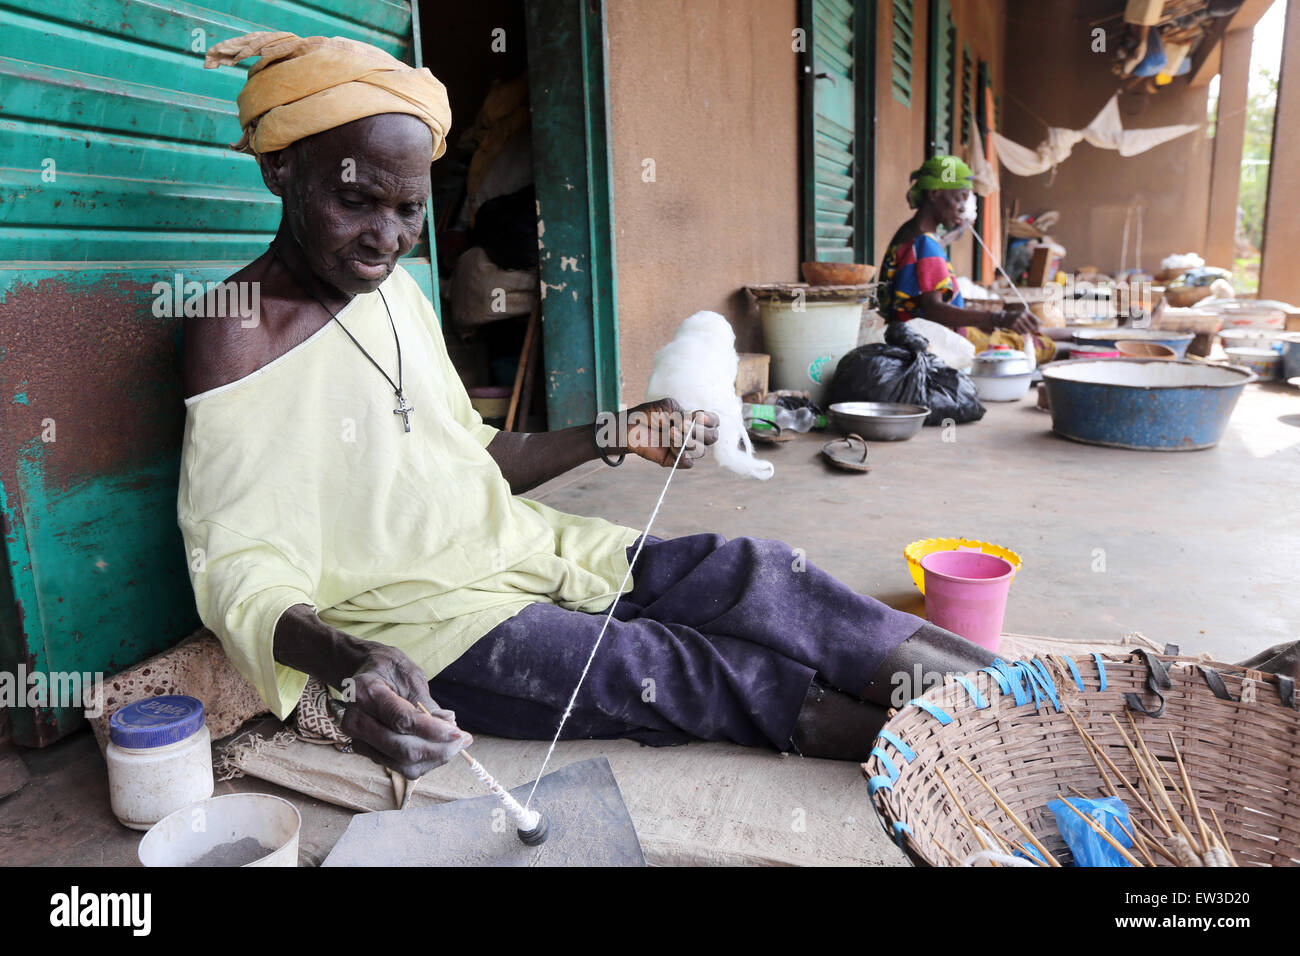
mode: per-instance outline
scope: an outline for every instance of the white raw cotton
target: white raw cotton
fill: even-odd
[[[712,447],[719,464],[742,476],[766,480],[775,473],[772,464],[754,457],[752,445],[743,427],[741,399],[734,391],[739,362],[734,343],[734,332],[725,318],[716,312],[700,311],[683,321],[671,342],[656,352],[646,394],[647,402],[671,397],[687,412],[703,410],[715,413],[719,417],[718,442]]]

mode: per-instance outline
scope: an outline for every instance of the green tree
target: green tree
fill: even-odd
[[[1257,74],[1266,84],[1256,93],[1252,93],[1248,98],[1239,199],[1241,217],[1239,233],[1255,249],[1259,249],[1262,241],[1278,81],[1276,71],[1261,66]]]

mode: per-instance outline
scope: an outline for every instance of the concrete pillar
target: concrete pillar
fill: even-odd
[[[1203,255],[1209,265],[1231,269],[1234,257],[1237,213],[1246,117],[1253,31],[1249,28],[1228,32],[1222,41],[1219,93],[1210,185],[1206,246]]]
[[[1292,0],[1288,5],[1282,52],[1282,60],[1272,145],[1259,294],[1260,298],[1276,299],[1300,305],[1300,271],[1295,264],[1295,255],[1300,246],[1300,179],[1293,172],[1300,153],[1300,0]]]

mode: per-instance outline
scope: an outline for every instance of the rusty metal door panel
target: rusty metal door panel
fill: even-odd
[[[154,314],[154,285],[175,280],[220,281],[265,250],[279,219],[279,203],[263,186],[254,160],[227,149],[239,134],[234,103],[245,69],[204,70],[203,50],[222,40],[255,30],[286,30],[303,35],[341,35],[370,42],[411,63],[419,60],[413,12],[404,0],[310,0],[290,5],[264,0],[181,2],[0,0],[0,341],[0,670],[116,672],[174,643],[198,625],[175,513],[179,448],[184,416],[179,368],[179,318]],[[33,746],[48,743],[77,726],[78,711],[48,707],[11,710],[14,739]],[[427,294],[434,289],[427,241],[403,262]]]
[[[4,537],[4,569],[13,610],[0,616],[0,668],[13,671],[22,662],[29,672],[114,672],[173,643],[198,625],[175,512],[179,444],[184,415],[179,370],[178,321],[152,315],[154,282],[172,283],[175,272],[199,281],[222,280],[240,265],[230,262],[70,269],[22,265],[0,269],[0,520]],[[73,711],[22,708],[13,712],[14,738],[32,744],[51,741],[76,720]]]

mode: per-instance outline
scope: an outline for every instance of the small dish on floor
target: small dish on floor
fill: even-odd
[[[858,434],[851,434],[843,438],[830,441],[824,444],[821,449],[821,455],[831,465],[842,470],[863,473],[870,472],[872,466],[867,463],[868,449],[867,442]],[[858,450],[860,445],[860,455]]]

